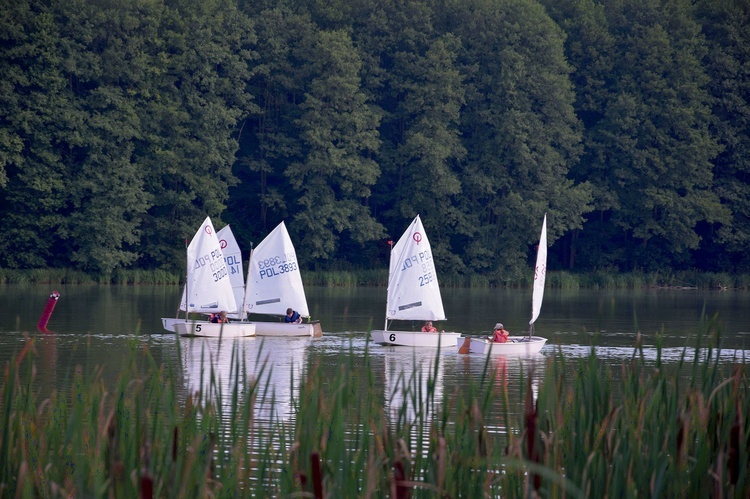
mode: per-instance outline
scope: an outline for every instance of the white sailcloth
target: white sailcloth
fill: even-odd
[[[187,252],[188,271],[187,278],[187,311],[199,313],[214,313],[224,311],[228,313],[236,313],[238,309],[228,271],[219,240],[209,216],[207,217],[189,244]]]
[[[310,317],[299,266],[293,244],[283,221],[256,247],[252,253],[248,270],[246,312],[256,314],[285,315],[287,308],[292,308],[304,317]]]
[[[532,325],[539,316],[542,304],[543,297],[546,278],[547,246],[546,215],[545,213],[542,227],[536,261],[532,299],[532,315],[529,324]]]
[[[391,254],[389,274],[386,314],[386,319],[407,320],[445,320],[445,315],[437,275],[430,244],[418,214],[393,248]]]
[[[217,233],[229,276],[238,310],[242,309],[241,304],[243,303],[245,291],[245,278],[243,266],[241,250],[231,230],[228,224]],[[241,314],[230,314],[230,318],[237,318],[242,319]]]

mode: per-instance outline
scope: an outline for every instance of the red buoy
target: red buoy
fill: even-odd
[[[37,324],[37,328],[42,332],[48,333],[47,325],[50,319],[56,304],[60,296],[59,292],[53,291],[50,296],[48,300],[44,310]]]

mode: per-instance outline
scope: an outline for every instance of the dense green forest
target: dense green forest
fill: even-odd
[[[312,270],[386,267],[390,238],[397,238],[417,213],[423,218],[441,273],[507,279],[527,271],[545,212],[548,217],[551,268],[573,270],[685,270],[746,272],[750,269],[750,4],[744,0],[169,0],[0,0],[0,210],[5,225],[0,243],[0,267],[8,269],[67,268],[105,276],[119,269],[183,269],[185,242],[208,214],[218,229],[229,222],[243,249],[258,241],[285,219],[302,262]]]

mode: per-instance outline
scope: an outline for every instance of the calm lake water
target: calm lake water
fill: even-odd
[[[162,330],[160,317],[174,317],[181,290],[175,286],[74,286],[0,285],[0,362],[4,364],[24,347],[25,333],[37,337],[38,377],[47,387],[64,388],[69,381],[72,368],[78,365],[91,372],[102,365],[106,376],[115,377],[134,344],[149,348],[157,363],[173,363],[181,369],[185,391],[199,388],[202,372],[212,365],[226,384],[230,377],[232,344],[213,340],[176,338]],[[637,332],[641,332],[646,360],[655,361],[657,334],[663,339],[662,361],[676,364],[686,347],[694,347],[696,335],[709,329],[707,321],[713,321],[722,338],[721,362],[731,363],[735,359],[750,358],[750,293],[742,291],[652,290],[547,290],[535,334],[549,339],[541,355],[530,359],[508,358],[491,359],[488,367],[506,378],[511,397],[531,368],[537,384],[548,358],[558,356],[571,360],[587,357],[593,348],[606,365],[617,366],[632,356]],[[270,380],[279,401],[275,408],[265,407],[283,419],[292,417],[292,390],[300,372],[313,361],[332,376],[339,367],[342,353],[350,351],[361,359],[362,374],[369,370],[383,390],[384,406],[399,405],[403,397],[399,375],[423,377],[422,384],[435,367],[436,351],[367,344],[368,330],[384,327],[385,288],[310,288],[306,289],[312,317],[321,320],[325,336],[315,339],[249,338],[236,343],[251,372],[271,369]],[[485,334],[499,320],[515,335],[527,330],[531,298],[531,290],[443,289],[443,298],[448,321],[437,323],[437,328],[472,335]],[[439,398],[472,379],[479,379],[486,364],[482,356],[460,355],[453,348],[440,352],[436,389]],[[61,295],[47,328],[53,332],[40,334],[35,326],[53,289]],[[364,352],[369,345],[370,356],[366,364]],[[421,324],[400,324],[417,329]],[[568,362],[569,369],[575,369],[575,362]]]

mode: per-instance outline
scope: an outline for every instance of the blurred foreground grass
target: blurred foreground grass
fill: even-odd
[[[340,352],[338,376],[326,378],[313,362],[297,381],[294,421],[275,420],[258,424],[257,405],[276,401],[266,366],[253,378],[232,345],[232,381],[225,387],[211,368],[201,374],[203,389],[185,394],[179,366],[156,365],[147,348],[134,346],[115,383],[105,382],[100,368],[87,373],[76,365],[60,391],[51,391],[36,380],[35,338],[29,338],[14,360],[5,365],[0,393],[0,497],[606,497],[749,497],[748,469],[750,394],[746,362],[718,363],[718,333],[708,330],[678,364],[646,366],[638,344],[615,376],[601,365],[594,352],[571,369],[562,356],[548,362],[535,399],[531,387],[535,372],[526,373],[518,400],[511,400],[487,362],[482,377],[461,389],[444,389],[443,401],[436,397],[437,364],[425,380],[420,373],[403,372],[399,381],[404,406],[386,409],[372,377],[362,373],[362,353]],[[488,417],[496,397],[501,397],[500,431],[488,431]],[[680,387],[678,370],[689,369],[691,381]]]

